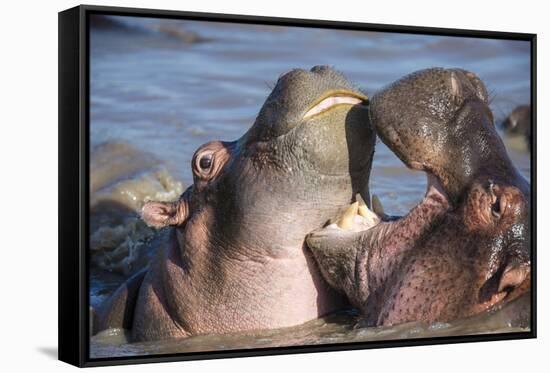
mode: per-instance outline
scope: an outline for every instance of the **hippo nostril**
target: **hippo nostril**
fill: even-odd
[[[497,293],[499,288],[500,279],[503,272],[503,268],[500,268],[487,279],[479,291],[478,300],[481,303],[489,301],[493,296],[493,295]]]
[[[524,283],[524,282],[528,277],[530,273],[530,268],[528,265],[520,264],[521,265],[508,266],[504,271],[500,279],[498,290],[499,292],[504,291],[510,291]]]
[[[507,260],[507,264],[500,266],[487,280],[480,289],[478,299],[480,303],[487,302],[496,297],[499,299],[507,297],[513,293],[520,294],[531,287],[529,286],[530,276],[530,262],[524,260],[520,262],[521,259],[515,257]]]

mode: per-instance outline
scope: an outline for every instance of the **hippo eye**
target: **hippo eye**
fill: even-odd
[[[500,201],[498,198],[491,206],[491,212],[494,218],[499,219],[501,216]]]
[[[212,155],[213,154],[209,153],[204,155],[199,159],[199,167],[203,170],[207,170],[211,167],[212,163]]]

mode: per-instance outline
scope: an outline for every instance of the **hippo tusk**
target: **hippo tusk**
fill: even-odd
[[[367,206],[366,203],[360,193],[357,193],[356,196],[356,200],[358,203],[360,208],[362,206]]]
[[[350,229],[353,227],[355,216],[357,215],[358,211],[358,207],[359,203],[357,201],[353,203],[352,203],[344,213],[337,223],[336,222],[337,226],[343,229]]]
[[[373,226],[378,224],[380,221],[380,219],[378,215],[369,209],[364,200],[359,193],[356,198],[359,204],[358,207],[358,214],[364,218],[369,226]]]

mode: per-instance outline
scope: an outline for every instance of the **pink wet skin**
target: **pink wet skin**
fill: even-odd
[[[262,257],[250,258],[243,254],[239,257],[223,259],[225,246],[219,248],[203,244],[208,241],[210,216],[212,212],[207,209],[193,217],[191,228],[175,230],[172,245],[168,250],[165,257],[152,264],[151,274],[142,287],[140,296],[148,301],[139,303],[136,309],[137,319],[133,331],[140,331],[135,340],[176,338],[202,334],[220,334],[243,331],[285,327],[300,324],[342,307],[345,301],[337,294],[326,287],[309,254],[305,253],[302,242],[296,241],[294,246],[289,246],[276,258]]]
[[[509,204],[509,208],[503,211],[502,225],[495,225],[490,232],[484,231],[479,219],[484,219],[483,207],[487,207],[485,201],[494,197],[481,186],[475,185],[470,192],[466,205],[462,208],[452,209],[446,196],[438,182],[430,175],[427,191],[423,200],[404,217],[394,221],[382,222],[372,227],[364,224],[361,218],[356,219],[356,226],[350,230],[344,230],[332,225],[312,233],[307,240],[324,276],[331,285],[346,294],[352,304],[360,310],[369,326],[392,325],[413,321],[448,321],[482,312],[504,301],[509,301],[528,291],[530,278],[528,263],[520,264],[512,260],[508,262],[492,262],[500,254],[493,249],[493,233],[506,231],[512,222],[525,213],[511,207],[523,205],[521,192],[514,188],[508,188],[500,197],[503,204]]]
[[[385,290],[396,270],[421,238],[449,211],[449,204],[446,196],[435,178],[429,176],[426,194],[423,200],[404,217],[394,221],[382,221],[373,227],[358,215],[352,230],[343,230],[334,224],[314,232],[308,236],[307,243],[318,263],[325,278],[335,288],[345,293],[353,304],[369,316],[379,313],[378,309],[386,302]]]
[[[377,320],[371,319],[372,324],[383,325],[391,325],[409,321],[420,320],[429,322],[448,321],[473,315],[487,310],[496,305],[513,299],[529,291],[530,275],[530,261],[510,247],[502,247],[495,244],[516,222],[524,219],[525,215],[523,195],[517,188],[509,187],[499,195],[500,203],[509,205],[501,209],[501,216],[498,222],[485,214],[490,208],[486,201],[495,199],[492,191],[476,184],[470,190],[465,206],[448,212],[408,254],[403,260],[399,273],[394,275],[389,286],[384,290],[385,303],[379,310]]]

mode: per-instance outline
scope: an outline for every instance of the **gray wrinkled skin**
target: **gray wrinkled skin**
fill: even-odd
[[[343,292],[365,317],[368,325],[391,325],[412,321],[446,321],[469,316],[516,298],[530,289],[530,204],[529,185],[514,168],[495,129],[485,87],[477,76],[464,70],[435,68],[416,72],[401,79],[376,94],[371,100],[370,111],[371,122],[380,138],[409,167],[427,172],[430,182],[424,200],[403,218],[381,223],[369,229],[350,231],[327,227],[312,234],[306,239],[326,280],[335,288]]]
[[[244,136],[233,142],[209,142],[195,152],[192,163],[194,182],[176,203],[149,202],[145,205],[142,216],[147,223],[158,228],[173,226],[171,245],[160,252],[147,271],[125,284],[98,310],[95,331],[120,326],[131,329],[132,340],[141,341],[284,327],[299,324],[344,307],[346,301],[328,286],[321,276],[304,244],[306,234],[320,227],[360,192],[368,199],[368,182],[374,147],[375,136],[368,123],[368,110],[362,105],[340,104],[312,117],[304,118],[304,114],[321,99],[332,92],[366,98],[339,73],[327,67],[314,67],[311,71],[293,70],[281,77],[262,108],[254,124]]]

